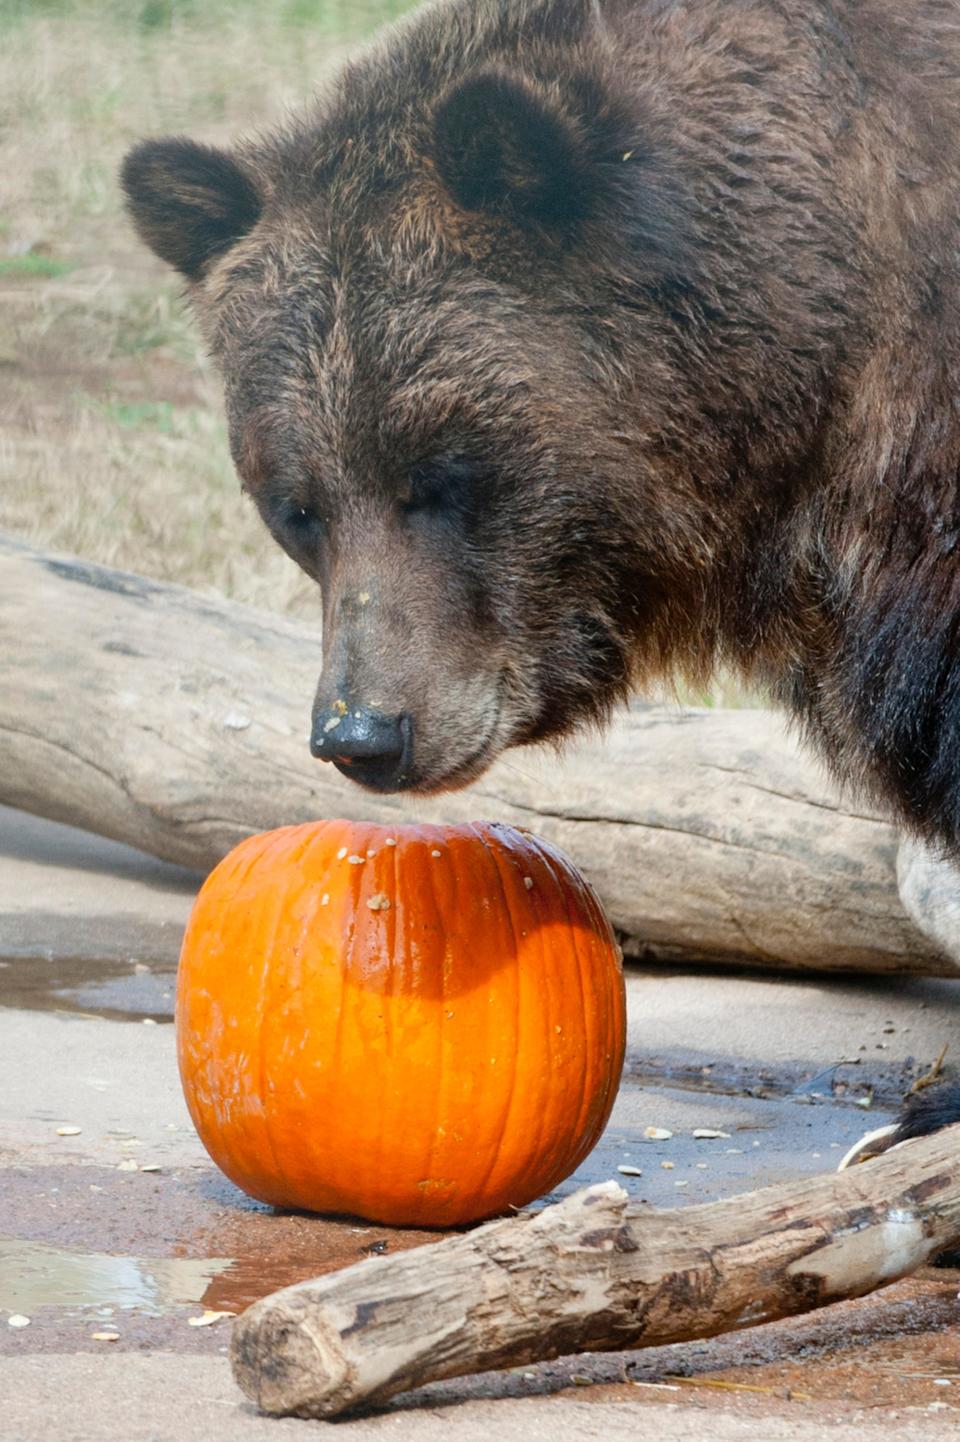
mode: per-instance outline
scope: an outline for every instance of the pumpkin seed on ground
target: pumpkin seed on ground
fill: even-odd
[[[222,1319],[228,1317],[232,1317],[237,1314],[232,1311],[220,1311],[207,1309],[200,1315],[188,1318],[188,1325],[195,1327],[205,1327],[214,1325]]]

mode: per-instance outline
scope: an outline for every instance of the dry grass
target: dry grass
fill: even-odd
[[[148,133],[183,132],[218,141],[273,120],[309,97],[317,79],[349,41],[405,6],[379,0],[239,0],[132,0],[0,0],[0,173],[4,178],[0,217],[0,527],[43,545],[278,609],[316,613],[314,588],[267,537],[258,519],[240,495],[227,450],[219,393],[174,278],[139,246],[125,220],[115,178],[120,159],[131,142]]]

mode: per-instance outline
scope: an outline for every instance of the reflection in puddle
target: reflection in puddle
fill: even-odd
[[[96,1016],[114,1020],[142,1020],[146,1018],[159,1022],[169,1022],[173,1019],[175,970],[122,961],[59,957],[53,958],[7,958],[0,963],[0,1006],[36,1011],[59,1011]]]
[[[231,1259],[146,1259],[102,1253],[73,1251],[41,1243],[0,1237],[0,1311],[29,1313],[35,1308],[49,1306],[73,1308],[113,1306],[119,1308],[134,1308],[150,1315],[159,1315],[174,1306],[201,1302],[211,1280],[231,1267]]]

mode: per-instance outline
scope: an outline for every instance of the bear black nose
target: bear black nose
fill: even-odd
[[[320,706],[315,710],[310,745],[313,757],[331,762],[346,776],[362,785],[378,790],[393,790],[402,786],[410,751],[412,727],[410,716],[403,714],[389,716],[368,707],[347,705],[340,700],[332,706]]]

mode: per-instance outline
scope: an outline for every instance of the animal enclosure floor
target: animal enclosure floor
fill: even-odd
[[[231,1439],[313,1436],[326,1426],[260,1420],[232,1387],[225,1362],[229,1317],[266,1292],[308,1276],[433,1240],[433,1235],[275,1211],[246,1199],[212,1167],[192,1129],[178,1087],[171,1022],[176,951],[196,880],[190,875],[62,827],[0,812],[0,1393],[13,1439]],[[905,1082],[925,1068],[946,1042],[960,1049],[960,1013],[953,983],[631,969],[628,978],[630,1040],[623,1084],[611,1122],[593,1155],[554,1196],[614,1175],[634,1197],[663,1208],[702,1202],[831,1168],[856,1136],[887,1119]],[[960,1273],[932,1269],[859,1302],[717,1339],[629,1353],[580,1357],[435,1385],[336,1429],[341,1439],[472,1437],[589,1438],[656,1427],[680,1439],[863,1437],[933,1438],[955,1436],[960,1422]]]

